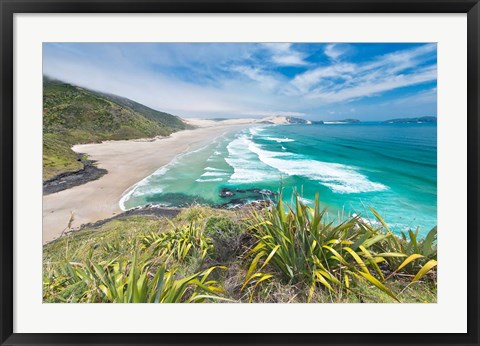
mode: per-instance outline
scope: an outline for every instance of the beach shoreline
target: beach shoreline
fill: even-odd
[[[220,123],[216,126],[200,127],[196,129],[176,132],[168,137],[149,140],[133,140],[107,141],[99,143],[75,145],[71,148],[75,151],[87,154],[90,159],[96,161],[98,168],[105,169],[109,172],[97,180],[54,193],[43,196],[43,245],[60,237],[67,231],[78,228],[82,225],[95,222],[112,217],[123,212],[119,205],[120,199],[139,182],[173,160],[176,156],[202,148],[213,140],[230,132],[254,125],[245,123],[224,125]]]

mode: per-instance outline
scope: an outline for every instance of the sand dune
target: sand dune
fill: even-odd
[[[213,127],[233,125],[241,125],[258,123],[258,119],[249,119],[247,118],[243,119],[239,118],[233,119],[218,120],[206,119],[202,119],[190,118],[188,119],[184,119],[186,123],[187,123],[194,126],[203,127]]]
[[[185,122],[192,125],[200,127],[209,127],[223,125],[229,125],[252,124],[270,123],[273,124],[290,124],[286,116],[272,116],[258,119],[248,118],[238,118],[218,120],[206,119],[199,119],[193,118],[185,119]]]

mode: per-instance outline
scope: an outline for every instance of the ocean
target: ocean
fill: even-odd
[[[158,204],[168,206],[182,206],[197,203],[228,208],[245,202],[274,197],[271,193],[282,191],[285,201],[289,202],[295,190],[302,198],[304,203],[313,205],[315,194],[319,193],[322,206],[328,208],[328,217],[333,221],[343,220],[354,214],[374,220],[368,208],[372,207],[380,213],[393,231],[399,233],[409,229],[418,230],[420,236],[425,235],[437,224],[437,128],[435,123],[396,123],[363,122],[354,124],[284,125],[260,125],[230,133],[218,138],[199,150],[177,156],[170,164],[160,168],[153,174],[140,182],[121,199],[120,204],[125,209],[148,204]]]

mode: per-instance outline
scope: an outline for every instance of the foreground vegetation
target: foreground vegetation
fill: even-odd
[[[84,167],[77,156],[70,148],[73,144],[98,142],[104,140],[116,140],[166,136],[176,131],[184,129],[188,126],[179,118],[170,114],[154,110],[130,100],[116,96],[99,93],[61,82],[44,78],[43,107],[43,129],[44,133],[43,154],[43,179],[47,180],[62,173],[77,171]]]
[[[356,216],[338,225],[328,221],[325,210],[321,210],[317,197],[314,208],[303,205],[298,198],[290,205],[280,202],[262,210],[225,211],[196,206],[186,209],[173,220],[144,217],[136,217],[108,222],[96,230],[88,229],[68,235],[44,247],[43,278],[43,297],[45,302],[149,302],[162,303],[185,302],[320,302],[324,303],[395,302],[436,302],[436,227],[421,241],[413,230],[399,237],[394,235],[380,216],[372,209],[375,220],[367,221]]]

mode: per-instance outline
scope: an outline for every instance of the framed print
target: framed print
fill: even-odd
[[[76,2],[62,1],[1,1],[2,31],[2,122],[1,343],[7,345],[38,344],[418,344],[478,345],[478,290],[479,6],[478,1],[386,1],[238,2],[98,1]]]

